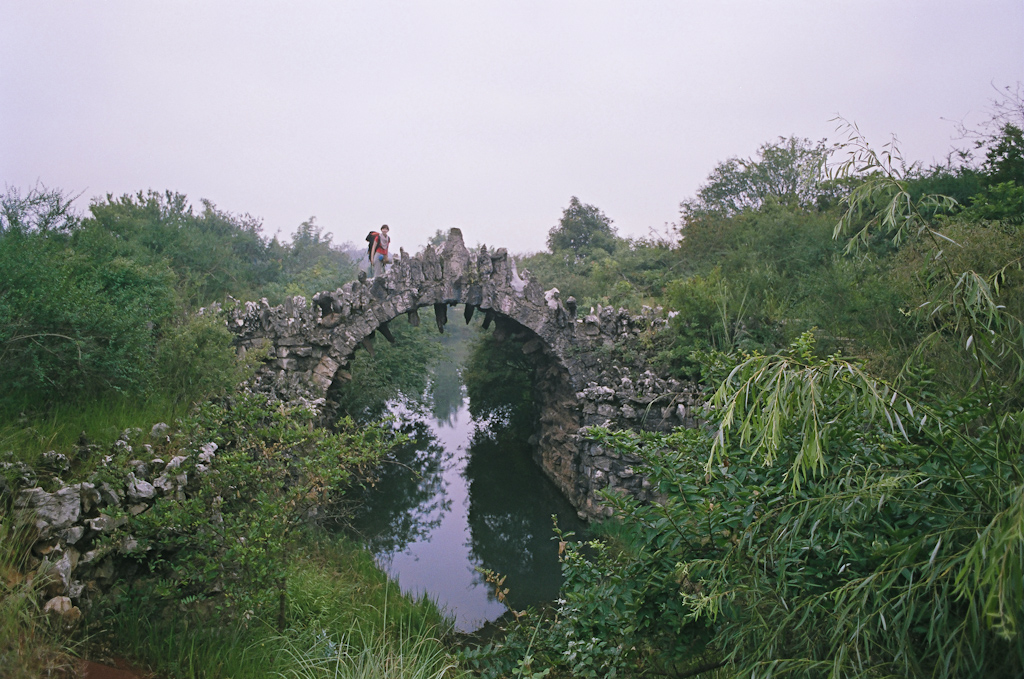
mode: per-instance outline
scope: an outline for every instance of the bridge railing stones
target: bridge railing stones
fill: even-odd
[[[318,292],[309,303],[304,297],[291,297],[273,308],[266,301],[238,303],[226,310],[228,327],[235,333],[238,352],[262,351],[263,361],[251,385],[256,390],[272,393],[282,400],[322,404],[332,383],[352,379],[347,367],[354,352],[361,347],[373,354],[376,335],[394,342],[389,323],[404,314],[414,326],[420,323],[419,310],[433,307],[435,324],[443,333],[450,306],[463,305],[467,324],[477,312],[485,314],[484,329],[494,324],[496,333],[509,333],[509,327],[524,327],[532,334],[522,351],[535,356],[542,407],[535,455],[542,468],[584,516],[591,518],[605,515],[596,492],[602,489],[620,489],[651,500],[651,490],[637,470],[640,462],[610,455],[598,444],[584,440],[579,431],[584,426],[602,425],[617,428],[666,430],[676,426],[693,426],[699,399],[695,386],[659,376],[639,359],[629,364],[611,358],[611,348],[627,345],[667,324],[660,309],[646,308],[639,314],[600,305],[579,318],[575,298],[562,299],[558,289],[545,290],[529,271],[519,272],[515,260],[504,248],[491,251],[484,245],[470,252],[456,228],[440,248],[429,246],[412,257],[402,250],[385,276],[369,279],[362,277],[333,291]]]

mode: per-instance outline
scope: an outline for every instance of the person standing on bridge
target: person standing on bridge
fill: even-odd
[[[389,263],[388,252],[390,242],[388,225],[384,224],[374,238],[370,245],[371,277],[382,276],[385,272],[385,266]]]

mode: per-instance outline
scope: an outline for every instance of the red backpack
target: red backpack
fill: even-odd
[[[368,244],[368,259],[372,261],[374,249],[377,242],[378,242],[379,232],[375,231],[371,231],[366,235],[366,240]]]

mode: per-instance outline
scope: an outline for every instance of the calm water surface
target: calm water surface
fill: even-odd
[[[581,534],[583,527],[572,507],[532,461],[526,436],[472,421],[462,386],[452,379],[447,393],[438,387],[448,366],[439,367],[441,373],[435,383],[432,412],[418,412],[405,401],[388,404],[402,426],[416,441],[396,452],[391,462],[385,464],[375,489],[367,494],[354,522],[356,531],[365,538],[383,566],[409,594],[427,594],[454,617],[459,631],[473,631],[505,614],[506,606],[496,600],[493,586],[486,583],[477,568],[487,569],[507,576],[508,604],[518,610],[556,599],[561,580],[552,516],[557,516],[560,528]]]

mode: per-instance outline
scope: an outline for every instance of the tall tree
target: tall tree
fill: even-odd
[[[828,151],[823,141],[813,142],[804,138],[791,137],[787,138],[780,137],[778,141],[763,144],[758,150],[756,157],[746,158],[733,157],[719,164],[712,172],[695,197],[682,202],[680,206],[682,219],[684,224],[702,215],[733,216],[745,210],[757,210],[770,200],[793,206],[812,207],[822,201],[830,202],[836,198],[835,188],[824,180],[822,170]]]
[[[592,205],[582,203],[577,197],[572,196],[568,207],[564,209],[558,225],[550,230],[547,242],[549,249],[555,254],[562,254],[569,262],[580,263],[599,250],[609,253],[615,252],[618,241],[616,230],[612,225],[612,221],[598,208]]]

